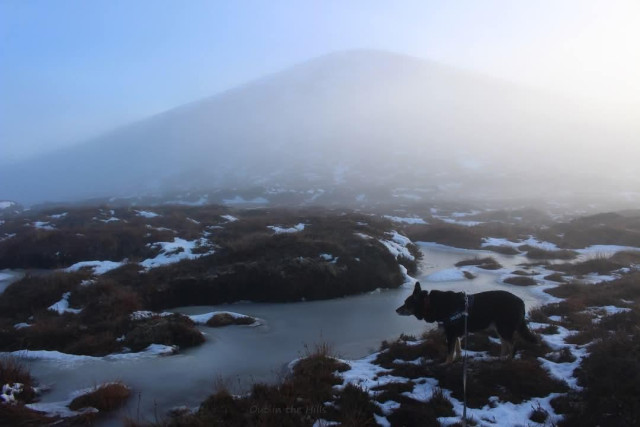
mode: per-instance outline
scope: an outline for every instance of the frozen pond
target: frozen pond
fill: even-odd
[[[139,407],[141,417],[153,421],[156,406],[159,417],[175,405],[197,406],[221,381],[237,393],[253,382],[274,381],[281,377],[290,361],[305,354],[305,344],[312,348],[317,343],[328,342],[339,356],[345,358],[359,358],[378,350],[381,340],[395,339],[402,333],[418,335],[432,326],[415,319],[396,315],[395,310],[412,290],[410,286],[402,289],[376,291],[368,294],[331,300],[282,304],[242,303],[227,305],[175,308],[176,312],[195,314],[221,310],[234,311],[262,319],[264,324],[256,327],[236,326],[221,328],[200,327],[207,339],[203,345],[172,356],[120,361],[97,360],[67,364],[50,361],[27,361],[34,375],[40,382],[54,386],[51,391],[43,396],[43,403],[66,400],[72,391],[107,381],[120,380],[133,388],[134,395],[119,415],[136,418]],[[505,273],[473,270],[477,277],[472,280],[456,278],[457,272],[452,265],[461,260],[476,256],[493,256],[511,272],[518,263],[526,261],[523,256],[507,256],[480,251],[461,250],[425,243],[422,247],[424,256],[418,278],[425,289],[448,289],[473,293],[491,289],[508,289],[523,298],[528,308],[540,302],[541,294],[539,290],[500,284],[500,277]]]
[[[20,279],[24,276],[24,271],[20,270],[13,270],[5,269],[0,271],[0,293],[4,292],[7,287],[14,282]]]

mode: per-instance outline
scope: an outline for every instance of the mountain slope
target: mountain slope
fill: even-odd
[[[174,190],[276,186],[295,189],[341,187],[356,188],[417,186],[437,192],[455,187],[464,194],[481,192],[487,197],[508,196],[526,192],[532,195],[544,195],[551,183],[581,184],[595,174],[599,183],[613,171],[636,170],[620,161],[591,155],[603,146],[600,141],[620,140],[623,147],[626,136],[585,118],[575,107],[515,85],[406,56],[374,51],[349,51],[327,55],[217,95],[175,109],[116,130],[97,139],[0,170],[0,197],[28,203],[46,200],[69,200],[92,197],[123,196]],[[600,191],[625,189],[615,182],[607,182]]]

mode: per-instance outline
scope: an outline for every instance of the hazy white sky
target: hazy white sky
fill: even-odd
[[[517,1],[510,0],[426,1],[300,1],[248,0],[234,1],[192,0],[186,1],[136,0],[48,1],[0,0],[0,162],[13,160],[91,137],[118,126],[212,94],[319,55],[350,48],[372,48],[404,53],[580,97],[612,114],[640,115],[640,0],[557,0]]]

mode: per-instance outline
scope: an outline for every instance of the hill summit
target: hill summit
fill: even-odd
[[[377,51],[357,50],[328,54],[227,91],[120,128],[98,138],[59,151],[4,167],[0,172],[0,197],[26,203],[73,200],[101,197],[123,197],[174,192],[249,189],[267,201],[269,191],[321,191],[325,196],[339,192],[360,201],[365,194],[396,195],[410,189],[410,198],[531,198],[583,194],[608,195],[629,194],[640,191],[640,183],[631,160],[639,149],[631,141],[633,133],[598,121],[576,104],[503,81],[403,55]]]

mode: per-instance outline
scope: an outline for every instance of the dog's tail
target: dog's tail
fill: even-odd
[[[523,319],[523,320],[518,327],[518,332],[521,337],[525,340],[531,343],[537,344],[538,343],[538,339],[534,333],[528,328],[527,322]]]

